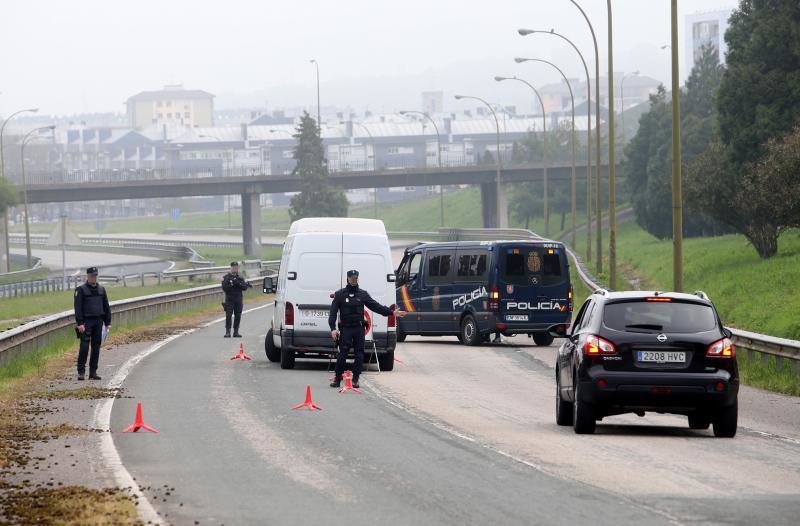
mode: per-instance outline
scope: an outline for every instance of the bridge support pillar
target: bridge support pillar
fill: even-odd
[[[7,211],[0,219],[0,273],[10,272],[10,262],[8,259],[9,252],[7,242],[8,242],[7,221]]]
[[[261,214],[259,198],[261,194],[255,193],[246,193],[241,195],[241,201],[242,205],[241,209],[242,215],[244,253],[246,257],[251,258],[261,257]]]
[[[499,194],[495,183],[483,183],[480,185],[481,191],[482,215],[484,228],[508,228],[508,211],[505,187],[501,184]]]

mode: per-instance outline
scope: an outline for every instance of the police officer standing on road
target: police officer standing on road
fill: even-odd
[[[339,343],[339,349],[335,371],[335,379],[329,386],[339,388],[347,360],[349,348],[353,348],[354,352],[353,379],[353,386],[357,388],[364,358],[365,328],[364,307],[384,316],[394,315],[400,318],[405,316],[405,311],[399,310],[393,312],[390,308],[380,304],[371,297],[367,291],[359,288],[358,283],[359,271],[350,269],[347,273],[347,286],[334,294],[329,316],[329,323],[332,338]],[[337,312],[340,319],[339,324],[340,332],[336,327]]]
[[[97,283],[98,267],[89,267],[86,271],[87,276],[86,282],[75,289],[74,296],[74,309],[78,335],[80,339],[80,344],[77,363],[78,380],[84,380],[85,369],[88,351],[91,345],[91,354],[89,358],[89,379],[100,381],[101,377],[97,375],[100,348],[102,343],[103,325],[107,328],[111,328],[111,311],[105,288]]]
[[[231,323],[233,315],[233,337],[242,337],[239,331],[243,306],[243,292],[252,286],[238,274],[239,265],[236,261],[230,263],[230,272],[223,277],[222,282],[222,287],[225,293],[225,301],[223,305],[226,315],[226,331],[224,337],[227,338],[231,337]]]

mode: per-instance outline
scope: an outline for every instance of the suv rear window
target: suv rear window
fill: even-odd
[[[674,302],[625,301],[606,305],[603,312],[603,324],[610,329],[621,331],[691,333],[708,331],[714,329],[717,323],[714,311],[710,306],[696,303]]]
[[[564,257],[563,251],[557,248],[521,246],[522,247],[504,247],[500,249],[501,269],[501,278],[504,283],[523,285],[551,285],[563,283],[566,279],[563,271],[564,267],[562,257]]]

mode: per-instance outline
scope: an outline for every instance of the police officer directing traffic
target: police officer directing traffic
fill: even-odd
[[[226,331],[224,337],[227,338],[231,337],[231,332],[232,318],[233,316],[233,337],[241,337],[239,330],[243,306],[243,292],[252,286],[252,285],[243,279],[238,273],[239,266],[237,262],[231,262],[230,267],[230,271],[222,278],[222,287],[225,293],[225,301],[223,305],[226,315],[226,320],[225,325]]]
[[[89,359],[89,379],[98,380],[102,378],[96,374],[99,363],[99,354],[102,341],[103,325],[110,329],[111,323],[111,310],[104,286],[97,284],[98,267],[89,267],[86,271],[87,276],[86,282],[75,289],[74,296],[74,311],[78,335],[80,339],[80,344],[77,363],[78,380],[84,380],[86,361],[91,346],[91,353]]]
[[[347,286],[334,294],[329,316],[329,323],[332,338],[339,341],[339,349],[335,371],[335,377],[330,386],[338,388],[341,384],[349,348],[354,349],[353,382],[354,387],[358,387],[358,382],[364,358],[365,329],[364,311],[365,307],[377,313],[387,317],[393,315],[401,318],[405,316],[405,311],[399,310],[393,312],[390,308],[380,304],[371,297],[367,291],[359,288],[358,281],[359,271],[350,269],[347,273]],[[339,316],[339,331],[336,327],[337,312]]]

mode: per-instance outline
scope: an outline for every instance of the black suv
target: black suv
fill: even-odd
[[[556,420],[559,425],[572,425],[576,433],[594,433],[597,420],[617,414],[635,413],[642,417],[646,411],[687,415],[689,428],[706,430],[712,423],[714,436],[733,437],[737,429],[737,401],[739,375],[730,331],[723,326],[713,304],[704,293],[610,292],[601,289],[593,293],[582,306],[570,331],[564,326],[554,328],[553,333],[567,338],[560,348],[556,368]]]

